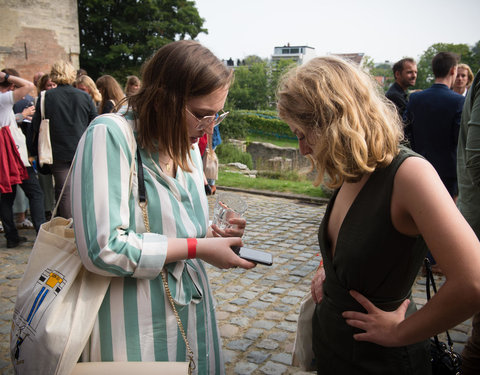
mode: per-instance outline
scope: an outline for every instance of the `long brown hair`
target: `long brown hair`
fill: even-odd
[[[211,51],[196,42],[183,40],[168,44],[157,51],[151,59],[147,61],[142,70],[142,86],[138,93],[129,97],[129,103],[135,114],[138,143],[148,151],[153,152],[160,150],[167,152],[174,162],[184,170],[189,171],[188,161],[190,146],[186,118],[185,105],[189,98],[207,95],[230,84],[233,77],[233,71],[225,66]]]
[[[102,98],[99,107],[99,113],[102,113],[105,105],[109,100],[113,100],[115,106],[124,99],[124,95],[123,91],[121,87],[114,77],[107,75],[103,75],[97,79],[96,84],[97,87],[100,92]]]

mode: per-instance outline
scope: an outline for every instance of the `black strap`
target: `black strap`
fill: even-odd
[[[139,148],[137,146],[136,156],[137,154],[137,169],[138,185],[139,203],[145,203],[147,199],[146,196],[146,191],[145,187],[144,176],[143,165]]]
[[[430,287],[430,283],[432,287],[434,292],[437,293],[437,290],[433,274],[431,267],[431,264],[428,258],[424,258],[424,262],[426,270],[426,287],[427,301],[431,299]],[[453,346],[453,343],[449,334],[448,330],[446,330],[447,341],[450,348],[454,347]],[[439,347],[439,340],[437,335],[434,335],[434,340],[437,346]]]

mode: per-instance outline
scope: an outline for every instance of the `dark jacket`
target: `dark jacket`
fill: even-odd
[[[433,84],[430,88],[410,95],[406,111],[406,117],[410,120],[412,133],[410,141],[411,148],[416,152],[425,157],[434,167],[441,178],[456,178],[456,158],[460,119],[465,98],[449,89],[445,84]]]
[[[82,135],[89,124],[97,116],[97,111],[90,96],[86,93],[69,85],[60,85],[54,89],[48,90],[45,94],[45,118],[50,119],[50,133],[53,156],[53,160],[66,161],[72,161],[76,150],[77,145]],[[40,107],[41,101],[39,97],[36,106],[36,111],[32,121],[33,129],[38,135],[41,119]]]
[[[402,118],[408,102],[408,98],[407,94],[397,82],[394,82],[390,87],[386,93],[385,96],[396,105],[400,118]]]

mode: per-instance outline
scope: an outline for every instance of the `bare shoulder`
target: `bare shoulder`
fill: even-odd
[[[408,157],[399,167],[395,176],[391,205],[392,219],[395,227],[402,233],[409,235],[416,235],[422,232],[420,227],[422,219],[432,215],[437,215],[446,210],[456,209],[453,201],[433,166],[423,158],[417,157]]]
[[[426,160],[420,157],[408,157],[400,166],[397,171],[395,178],[395,187],[402,188],[397,190],[397,192],[409,194],[415,192],[421,194],[424,189],[427,193],[431,193],[433,189],[443,189],[443,184],[434,167]]]

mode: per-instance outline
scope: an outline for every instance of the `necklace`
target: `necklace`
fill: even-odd
[[[170,172],[172,165],[170,164],[174,161],[171,159],[167,161],[169,162],[166,162],[162,161],[159,157],[159,162],[160,166],[164,166],[167,172]]]

